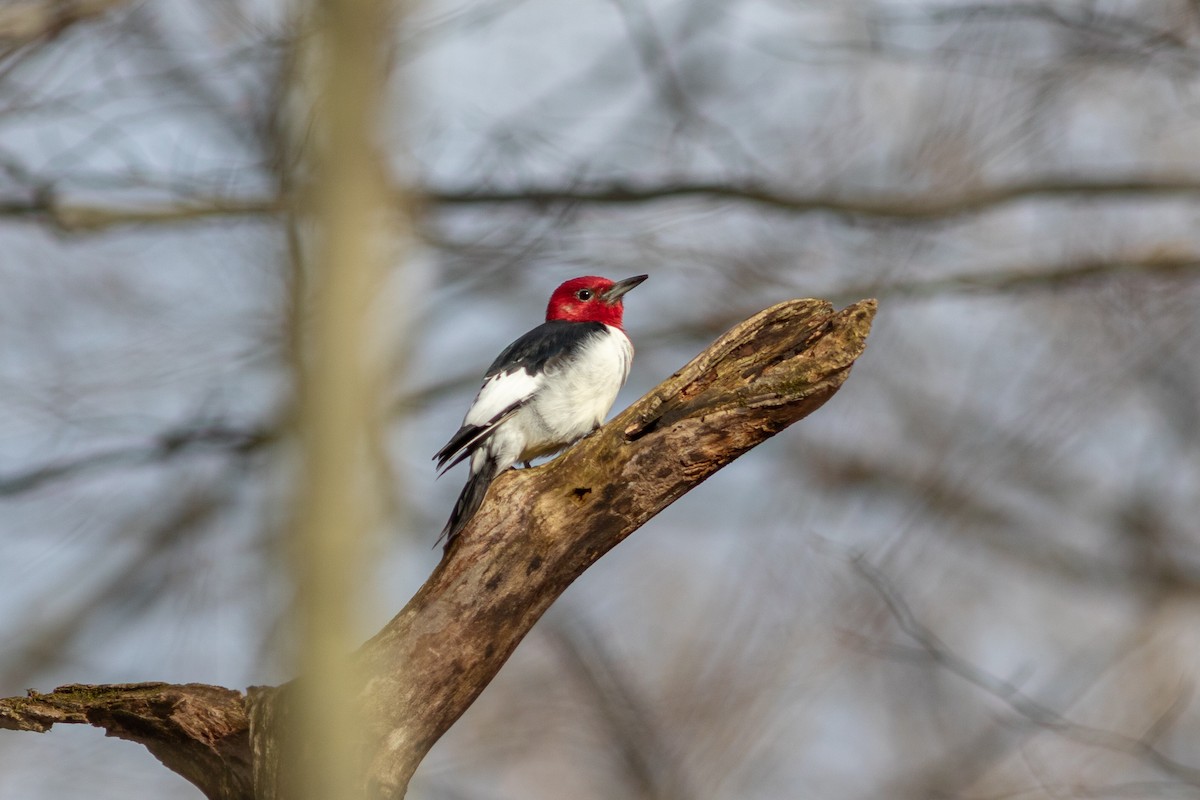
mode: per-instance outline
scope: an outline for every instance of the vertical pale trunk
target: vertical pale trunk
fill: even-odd
[[[382,282],[389,200],[385,161],[379,151],[379,113],[383,97],[386,36],[392,21],[379,0],[319,0],[312,10],[312,36],[302,37],[303,92],[311,102],[312,116],[302,182],[307,181],[302,214],[312,245],[297,324],[303,326],[299,341],[300,432],[304,468],[296,504],[291,564],[296,584],[295,629],[299,635],[297,673],[306,677],[297,683],[280,778],[284,796],[322,800],[362,796],[361,713],[354,700],[358,687],[347,655],[355,648],[367,570],[366,543],[380,502],[374,495],[381,482],[372,473],[372,447],[379,437],[377,421],[379,380],[371,374],[370,305]]]

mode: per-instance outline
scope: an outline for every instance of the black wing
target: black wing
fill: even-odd
[[[605,325],[599,322],[576,322],[559,320],[547,322],[531,330],[504,349],[489,367],[485,379],[500,373],[509,373],[522,368],[531,375],[538,375],[554,362],[572,357],[591,336],[604,333]]]
[[[481,389],[460,428],[451,439],[434,457],[440,470],[444,472],[463,460],[484,444],[496,427],[514,414],[529,400],[536,388],[524,379],[514,384],[504,377],[521,371],[530,379],[534,379],[546,370],[575,355],[589,338],[605,331],[603,323],[589,322],[551,321],[536,327],[506,347],[488,369]]]

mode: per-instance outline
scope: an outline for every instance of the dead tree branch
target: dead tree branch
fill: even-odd
[[[0,728],[44,732],[56,723],[87,723],[104,729],[107,735],[142,743],[160,762],[198,787],[211,800],[238,800],[252,797],[248,719],[242,694],[235,690],[200,684],[141,683],[98,686],[68,685],[46,694],[30,691],[28,697],[0,700]]]
[[[794,300],[772,307],[737,326],[603,428],[543,467],[506,472],[495,481],[481,510],[418,593],[355,657],[364,677],[360,699],[368,713],[361,733],[370,758],[367,780],[372,797],[400,798],[423,755],[472,703],[551,603],[597,559],[682,495],[740,455],[820,407],[842,385],[863,348],[875,313],[875,301],[862,301],[837,312],[824,300]],[[65,688],[54,694],[0,700],[0,726],[43,731],[55,722],[88,722],[145,743],[167,766],[188,778],[213,800],[278,798],[278,722],[286,713],[285,693],[275,688],[252,689],[249,698],[219,687],[149,685],[115,687]],[[113,725],[128,713],[129,729]],[[165,700],[147,704],[147,693]]]

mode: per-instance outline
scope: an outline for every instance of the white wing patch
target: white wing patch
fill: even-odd
[[[486,426],[499,415],[516,404],[527,400],[535,394],[544,383],[544,375],[532,376],[523,369],[517,369],[509,373],[501,372],[487,379],[484,383],[464,418],[463,425]]]

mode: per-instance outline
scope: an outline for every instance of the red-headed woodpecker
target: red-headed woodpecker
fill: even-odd
[[[623,329],[623,296],[649,276],[641,275],[615,282],[595,275],[567,280],[554,291],[547,306],[546,322],[517,339],[500,353],[485,375],[483,384],[456,434],[434,457],[442,473],[469,457],[470,476],[455,505],[442,534],[449,544],[479,509],[491,480],[510,466],[559,451],[601,426],[628,374],[634,349]]]

